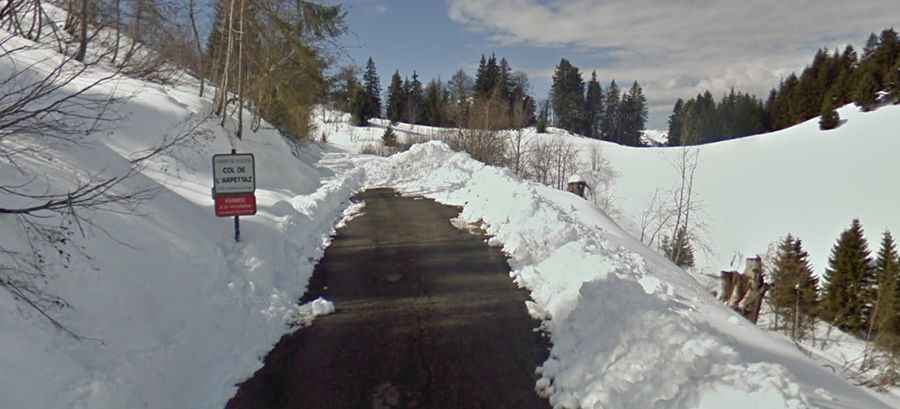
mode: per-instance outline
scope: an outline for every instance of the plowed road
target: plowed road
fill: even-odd
[[[231,409],[419,408],[514,409],[549,408],[549,403],[534,393],[535,368],[546,359],[548,347],[545,337],[534,330],[539,324],[528,316],[524,303],[529,295],[511,282],[508,263],[500,250],[486,246],[484,238],[453,228],[449,222],[460,210],[428,200],[399,197],[392,190],[380,189],[363,192],[355,198],[366,202],[364,213],[339,231],[316,269],[303,302],[322,296],[336,304],[337,313],[317,318],[313,324],[283,338],[265,358],[264,367],[242,385],[227,407]]]

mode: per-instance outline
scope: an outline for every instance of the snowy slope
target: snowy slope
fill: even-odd
[[[843,229],[847,228],[854,217],[861,220],[871,244],[876,246],[884,229],[900,233],[900,190],[890,185],[886,178],[900,174],[900,106],[887,106],[866,114],[851,104],[838,110],[845,123],[835,130],[819,131],[816,119],[781,131],[702,146],[695,186],[702,202],[708,231],[704,237],[711,247],[712,254],[700,256],[700,267],[705,272],[714,274],[730,265],[734,254],[741,253],[746,256],[765,254],[768,245],[790,232],[802,239],[817,273],[824,273],[831,247]],[[616,205],[632,220],[636,220],[656,188],[674,186],[677,180],[672,164],[679,154],[679,148],[632,149],[606,144],[604,153],[619,174],[615,187]]]
[[[230,139],[236,122],[230,117],[224,131],[213,119],[203,123],[192,140],[155,159],[126,186],[158,188],[160,192],[131,215],[108,212],[86,214],[95,224],[84,225],[85,237],[75,234],[71,262],[50,257],[48,290],[66,299],[72,307],[54,312],[58,319],[87,339],[78,341],[52,328],[46,320],[14,300],[9,292],[0,291],[0,408],[46,409],[63,408],[221,408],[234,391],[234,385],[261,366],[260,359],[281,335],[290,330],[285,317],[304,310],[295,307],[315,263],[362,176],[359,171],[336,172],[317,162],[329,156],[315,145],[292,145],[274,130],[246,131],[243,142]],[[123,117],[107,132],[90,135],[81,146],[54,144],[45,139],[28,139],[40,154],[20,160],[24,173],[0,160],[0,185],[9,186],[35,177],[35,191],[64,191],[88,174],[115,176],[128,169],[127,160],[161,142],[164,138],[181,132],[210,111],[210,98],[198,98],[194,84],[167,87],[121,78],[93,91],[93,95],[134,95],[130,101],[112,108]],[[211,154],[229,152],[232,147],[256,154],[259,215],[242,219],[242,243],[233,243],[231,220],[214,218],[211,197]],[[26,246],[22,226],[12,215],[0,215],[0,247],[21,251]],[[36,70],[51,66],[60,57],[51,51],[20,53],[15,61],[0,58],[0,78],[9,75],[14,65],[39,60]],[[105,74],[99,69],[84,79]]]
[[[587,202],[571,194],[514,178],[508,171],[483,165],[436,142],[413,147],[410,151],[386,159],[374,158],[355,159],[366,170],[368,186],[396,186],[407,194],[422,195],[463,208],[460,218],[467,223],[480,223],[511,258],[512,274],[517,283],[531,290],[534,303],[528,306],[534,315],[548,320],[545,325],[552,335],[553,347],[550,358],[542,367],[538,389],[557,408],[807,408],[891,408],[864,390],[853,386],[808,358],[786,340],[770,336],[723,307],[686,273],[639,242]]]

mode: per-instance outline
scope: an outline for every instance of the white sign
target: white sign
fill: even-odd
[[[214,187],[214,195],[244,193],[251,193],[255,192],[256,183],[255,176],[255,163],[253,154],[221,154],[213,156],[213,169]]]

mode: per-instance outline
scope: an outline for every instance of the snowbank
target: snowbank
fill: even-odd
[[[423,195],[447,204],[462,206],[461,220],[481,224],[510,257],[514,280],[531,291],[534,302],[528,306],[533,315],[547,319],[545,325],[552,335],[553,349],[547,362],[539,369],[542,377],[537,387],[558,408],[686,408],[804,408],[819,407],[887,408],[868,392],[851,385],[809,359],[787,341],[771,337],[720,305],[683,271],[637,241],[606,216],[575,195],[516,179],[508,171],[484,165],[439,143],[427,143],[387,159],[356,159],[366,170],[369,186],[393,186],[408,194]]]

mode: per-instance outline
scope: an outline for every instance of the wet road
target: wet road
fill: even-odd
[[[266,357],[264,367],[242,384],[227,409],[371,408],[376,409],[411,408],[522,409],[549,408],[549,404],[534,393],[535,368],[545,361],[549,345],[543,335],[533,330],[540,324],[528,316],[524,303],[529,295],[512,283],[506,258],[498,249],[486,246],[484,238],[455,229],[449,222],[460,210],[428,200],[399,197],[392,190],[380,189],[363,192],[355,198],[366,202],[364,213],[339,231],[316,269],[303,302],[322,296],[336,303],[337,313],[317,318],[313,325],[284,337]]]

